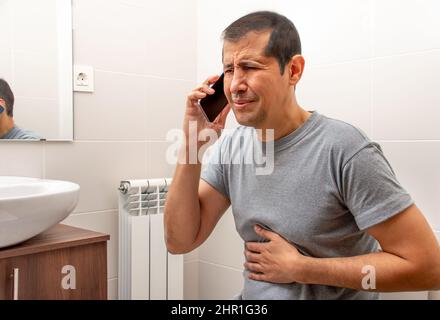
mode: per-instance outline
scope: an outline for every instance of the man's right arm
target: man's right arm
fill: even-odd
[[[200,179],[201,171],[201,164],[198,160],[203,157],[197,157],[195,163],[191,163],[189,155],[189,144],[194,143],[189,137],[189,124],[194,121],[197,125],[197,134],[204,129],[210,129],[215,130],[218,137],[224,127],[227,115],[230,109],[228,105],[213,123],[209,123],[204,117],[198,106],[198,100],[203,98],[208,94],[213,94],[213,90],[209,88],[210,84],[218,80],[218,75],[207,79],[203,84],[191,92],[188,97],[184,121],[184,131],[186,138],[186,143],[180,151],[180,160],[177,165],[173,180],[168,191],[164,212],[165,236],[168,251],[175,254],[180,254],[189,252],[196,248],[204,242],[210,234],[219,220],[230,204],[229,200],[222,194],[206,182]],[[201,151],[202,144],[198,140],[196,149]]]
[[[190,252],[199,246],[206,240],[213,230],[220,218],[230,205],[229,199],[203,180],[200,179],[200,164],[195,165],[178,165],[171,185],[167,195],[165,211],[165,226],[166,242],[168,251],[175,254],[180,254]]]

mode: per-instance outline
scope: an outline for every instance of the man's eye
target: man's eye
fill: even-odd
[[[229,74],[232,73],[232,69],[228,69],[224,71],[225,74]]]

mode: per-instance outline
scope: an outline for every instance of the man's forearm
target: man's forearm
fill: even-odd
[[[170,252],[176,251],[187,251],[196,238],[200,225],[200,206],[198,193],[198,189],[201,171],[201,164],[198,162],[194,164],[189,164],[188,157],[189,151],[183,152],[183,149],[180,156],[187,159],[177,165],[173,180],[168,192],[167,197],[165,211],[165,225],[167,246]]]
[[[413,263],[395,255],[384,252],[378,252],[359,256],[339,258],[319,258],[305,257],[303,269],[304,271],[304,282],[310,284],[316,284],[333,286],[351,288],[357,290],[380,291],[411,291],[424,290],[437,282],[433,279],[435,272],[432,277],[430,270],[422,270]]]

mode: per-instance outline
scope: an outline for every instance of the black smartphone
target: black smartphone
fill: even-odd
[[[215,91],[215,93],[211,95],[208,95],[204,98],[200,100],[200,105],[203,112],[208,121],[213,122],[216,118],[226,106],[228,103],[226,96],[224,94],[224,74],[222,74],[218,80],[211,86]]]

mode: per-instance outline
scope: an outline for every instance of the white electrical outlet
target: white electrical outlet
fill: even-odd
[[[74,69],[73,76],[74,91],[79,92],[94,92],[94,72],[93,67],[84,65],[75,65],[73,69]]]

